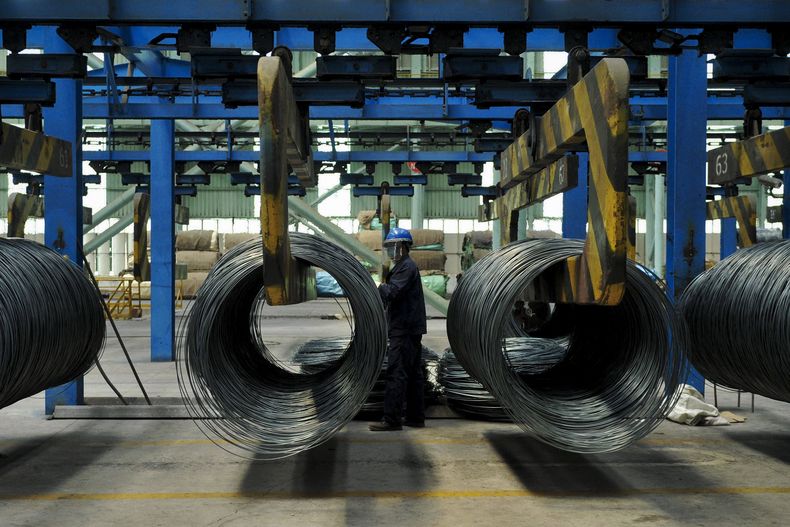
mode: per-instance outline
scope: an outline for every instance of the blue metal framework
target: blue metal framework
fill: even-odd
[[[686,50],[681,55],[669,58],[668,113],[668,136],[667,199],[668,206],[667,219],[666,275],[669,291],[675,298],[679,297],[694,277],[703,272],[705,259],[706,191],[706,130],[707,116],[706,93],[707,83],[705,58],[698,56],[697,50]],[[704,379],[693,368],[687,382],[704,393]]]
[[[578,185],[562,194],[563,203],[562,230],[562,234],[563,238],[569,238],[582,239],[586,238],[586,230],[588,199],[588,189],[587,185],[588,171],[588,160],[589,156],[586,152],[578,153],[579,162],[578,173]],[[637,157],[643,157],[638,154],[647,154],[647,152],[632,152]]]
[[[1,20],[6,28],[16,23],[33,24],[27,35],[27,46],[65,54],[74,51],[49,27],[66,23],[98,25],[124,42],[120,53],[134,64],[134,77],[189,78],[189,62],[167,58],[160,51],[175,48],[175,40],[168,36],[154,48],[149,44],[163,35],[177,33],[183,24],[218,27],[211,30],[211,46],[252,50],[254,30],[272,29],[275,44],[297,50],[314,50],[316,27],[336,27],[336,49],[377,52],[367,33],[370,26],[454,25],[464,29],[463,43],[466,48],[502,49],[505,42],[501,28],[525,28],[528,51],[566,51],[566,35],[560,28],[576,27],[588,30],[587,48],[595,52],[621,47],[618,32],[622,27],[659,28],[696,28],[683,33],[699,35],[700,28],[739,29],[732,34],[735,49],[768,49],[774,47],[775,29],[790,25],[790,2],[783,0],[744,2],[740,0],[634,0],[616,3],[609,0],[587,0],[568,7],[568,0],[369,0],[365,1],[323,0],[319,9],[309,0],[204,0],[196,10],[194,0],[4,0]],[[75,160],[151,161],[152,331],[151,357],[155,362],[174,359],[174,196],[175,162],[220,161],[258,162],[258,151],[232,150],[176,151],[174,119],[258,120],[257,107],[226,108],[215,90],[192,96],[181,93],[165,101],[158,93],[132,95],[123,101],[115,78],[129,75],[125,65],[95,70],[89,76],[106,78],[105,86],[90,78],[85,88],[80,80],[56,80],[57,98],[54,107],[44,110],[46,133],[72,141]],[[736,94],[707,92],[706,61],[690,48],[670,60],[668,95],[639,93],[631,97],[631,119],[634,124],[667,120],[668,152],[631,152],[629,161],[668,162],[668,192],[667,281],[676,297],[704,266],[705,228],[705,120],[742,120],[744,112],[743,99]],[[315,161],[360,162],[487,162],[495,159],[492,152],[426,151],[337,151],[335,121],[446,120],[464,125],[490,120],[497,129],[509,128],[518,106],[477,107],[472,96],[444,89],[392,96],[367,89],[363,107],[327,105],[309,107],[310,119],[330,122],[332,152],[315,152]],[[80,264],[82,192],[81,163],[75,161],[73,179],[46,178],[46,243]],[[151,151],[81,151],[80,132],[83,119],[114,120],[151,120]],[[581,185],[563,195],[563,236],[584,238],[586,230],[587,186]],[[82,403],[82,380],[46,392],[48,413],[57,404]],[[722,221],[722,256],[735,248],[734,220]],[[764,107],[763,118],[790,121],[790,107]],[[784,186],[784,236],[790,239],[790,194]],[[23,118],[22,105],[3,105],[0,110],[5,118]],[[580,181],[587,181],[586,154],[580,153]],[[704,381],[697,376],[689,381],[701,390]],[[106,45],[106,34],[94,43]]]
[[[175,359],[175,236],[174,227],[175,201],[174,197],[175,161],[174,151],[175,147],[174,122],[170,120],[155,120],[151,126],[151,179],[150,188],[152,198],[151,211],[151,361],[171,361]]]
[[[72,143],[73,174],[71,178],[45,176],[46,199],[45,216],[45,244],[61,253],[76,265],[82,267],[82,202],[83,192],[80,133],[81,133],[82,109],[81,81],[65,79],[56,81],[57,100],[53,107],[44,110],[45,133]],[[52,414],[56,405],[74,405],[83,403],[84,390],[82,377],[61,386],[48,389],[45,395],[45,410],[47,414]],[[72,49],[53,32],[45,50],[55,53],[68,52]]]
[[[704,24],[726,24],[738,27],[790,21],[790,5],[783,0],[764,0],[749,2],[737,0],[710,0],[706,2],[691,0],[632,0],[614,5],[608,0],[590,0],[575,2],[572,9],[563,0],[499,0],[492,2],[445,0],[368,0],[364,2],[349,2],[345,0],[323,0],[319,10],[312,0],[225,0],[203,1],[199,9],[194,9],[194,0],[63,0],[53,3],[48,0],[5,0],[2,18],[11,21],[55,24],[91,21],[103,24],[170,24],[195,23],[244,26],[257,23],[301,26],[320,23],[365,26],[371,23],[398,24],[439,23],[478,26],[495,26],[525,22],[539,27],[573,23],[602,27],[622,25],[630,23],[653,24],[664,27],[698,27]]]

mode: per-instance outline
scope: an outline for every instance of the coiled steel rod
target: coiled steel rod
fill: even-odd
[[[790,402],[790,241],[761,243],[738,251],[696,278],[687,288],[681,298],[680,308],[689,328],[690,336],[689,356],[694,366],[708,379],[715,383],[751,392],[771,398]]]
[[[179,384],[190,412],[202,430],[220,446],[236,454],[262,459],[273,459],[295,454],[318,445],[329,438],[352,419],[364,404],[379,374],[386,349],[386,324],[382,302],[370,275],[352,255],[320,237],[290,232],[291,250],[295,257],[330,273],[345,291],[356,323],[350,344],[340,360],[319,371],[301,373],[284,368],[275,361],[263,342],[255,317],[263,283],[262,244],[260,237],[241,244],[226,254],[214,268],[201,288],[180,330],[180,354]]]
[[[512,329],[511,310],[516,300],[524,299],[528,287],[542,272],[582,252],[583,242],[574,240],[528,240],[511,244],[479,261],[464,276],[450,303],[447,322],[449,341],[460,364],[498,400],[516,423],[547,443],[564,450],[583,453],[613,451],[624,447],[647,434],[659,424],[674,404],[676,387],[685,380],[687,367],[684,353],[686,338],[684,326],[667,297],[651,278],[632,262],[628,262],[626,292],[621,304],[611,307],[584,305],[558,304],[540,337],[568,336],[568,351],[557,364],[541,373],[523,376],[508,360],[503,348],[504,339]]]
[[[103,346],[105,334],[104,314],[97,291],[80,269],[49,248],[27,239],[0,239],[0,408],[47,389],[66,383],[84,374],[96,360]]]

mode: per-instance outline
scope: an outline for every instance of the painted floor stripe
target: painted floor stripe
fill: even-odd
[[[412,435],[404,435],[399,437],[378,439],[359,437],[348,437],[338,436],[337,439],[343,442],[354,444],[383,444],[404,443],[422,445],[473,445],[490,443],[490,439],[484,438],[419,438]],[[82,446],[108,446],[124,448],[145,447],[175,446],[212,445],[216,442],[204,438],[189,439],[134,440],[105,441],[101,442],[70,442],[60,443],[69,445],[78,444]],[[733,443],[735,441],[728,439],[690,438],[648,438],[636,442],[635,446],[661,446],[706,444],[704,445]],[[7,439],[0,441],[0,446],[11,446],[21,441],[19,440]],[[227,442],[217,438],[216,443]]]
[[[522,497],[533,498],[594,498],[607,497],[611,498],[650,495],[723,495],[790,494],[790,487],[684,487],[682,488],[655,488],[569,491],[565,490],[543,491],[519,489],[485,490],[442,490],[410,491],[358,490],[310,493],[299,493],[276,491],[181,492],[115,493],[52,493],[21,495],[0,495],[0,501],[112,501],[183,500],[250,499],[285,500],[371,498],[380,499],[450,499]]]

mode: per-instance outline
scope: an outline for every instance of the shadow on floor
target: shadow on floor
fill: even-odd
[[[753,432],[740,432],[734,431],[726,434],[727,438],[749,449],[769,457],[786,464],[790,464],[790,433],[775,431]]]
[[[703,445],[659,446],[636,444],[617,452],[601,454],[579,454],[558,450],[524,433],[487,432],[485,436],[498,454],[525,489],[551,498],[568,499],[591,498],[597,500],[616,498],[640,501],[662,511],[663,516],[681,522],[700,515],[706,503],[700,494],[685,494],[681,489],[701,489],[732,486],[732,480],[716,481],[709,476],[720,473],[707,467],[712,465],[719,466],[719,455]],[[726,497],[731,510],[759,510],[752,496],[733,494]]]
[[[335,517],[339,523],[356,524],[387,513],[392,506],[391,502],[374,498],[389,493],[417,492],[431,489],[435,483],[434,466],[424,449],[412,441],[409,432],[399,432],[350,434],[344,431],[322,445],[292,457],[271,462],[261,461],[251,462],[239,490],[253,494],[272,491],[288,499],[298,500],[313,499],[326,500],[322,507],[327,518]],[[426,514],[431,514],[435,505],[426,500],[419,500],[410,510],[417,507]]]
[[[92,434],[83,430],[66,430],[56,434],[30,439],[15,440],[7,444],[0,445],[0,499],[4,496],[34,495],[55,492],[86,469],[91,467],[93,463],[113,449],[113,443],[118,438],[101,434]]]

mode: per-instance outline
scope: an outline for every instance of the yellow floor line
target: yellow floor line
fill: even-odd
[[[483,437],[473,438],[421,438],[416,435],[398,435],[385,438],[346,437],[338,436],[339,441],[354,444],[381,444],[406,443],[420,445],[474,445],[490,443],[489,439]],[[94,446],[98,445],[129,448],[140,447],[190,446],[199,445],[211,445],[215,443],[229,443],[219,438],[214,441],[204,438],[196,438],[194,439],[126,440],[78,443],[83,446]],[[647,438],[634,443],[641,446],[685,445],[706,444],[704,445],[733,443],[732,439],[690,438]],[[16,444],[19,440],[0,440],[0,446]]]
[[[390,499],[497,498],[520,497],[545,498],[593,498],[608,497],[613,498],[646,495],[744,495],[767,494],[790,494],[790,487],[686,487],[684,488],[652,488],[575,491],[535,491],[523,489],[485,490],[386,491],[367,490],[314,493],[299,493],[276,491],[245,492],[241,491],[219,492],[108,493],[51,493],[24,495],[0,495],[0,501],[118,501],[250,499],[285,500],[367,498]]]

